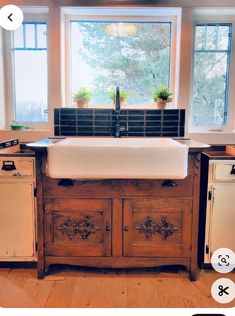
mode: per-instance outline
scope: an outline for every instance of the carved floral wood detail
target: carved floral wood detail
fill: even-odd
[[[56,226],[56,230],[65,235],[71,240],[75,238],[75,237],[79,237],[84,240],[88,238],[90,234],[95,234],[97,230],[101,229],[100,228],[90,221],[90,217],[88,216],[84,216],[81,220],[77,220],[70,217],[69,217],[61,224],[57,227]]]
[[[171,236],[174,233],[178,230],[177,228],[172,225],[174,224],[169,223],[167,217],[165,216],[164,215],[161,219],[161,223],[154,223],[152,218],[148,216],[142,225],[136,227],[136,228],[139,232],[144,234],[147,239],[151,238],[153,234],[159,234],[160,238],[164,240]]]

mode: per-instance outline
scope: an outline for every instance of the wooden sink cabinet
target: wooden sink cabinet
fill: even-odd
[[[38,237],[38,277],[43,278],[52,264],[67,264],[80,266],[126,268],[172,265],[183,265],[188,268],[190,279],[195,281],[197,277],[197,253],[198,231],[200,158],[200,152],[189,152],[189,158],[188,175],[186,179],[170,181],[160,180],[91,180],[51,179],[46,174],[47,151],[36,150],[37,174]]]

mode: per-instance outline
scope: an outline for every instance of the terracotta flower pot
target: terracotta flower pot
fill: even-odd
[[[156,102],[155,103],[158,109],[165,109],[167,101],[168,100],[158,99],[154,101]]]
[[[80,98],[81,99],[76,99],[75,101],[77,105],[78,108],[87,108],[89,103],[90,102],[86,99]]]

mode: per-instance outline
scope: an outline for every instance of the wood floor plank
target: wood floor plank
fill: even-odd
[[[9,268],[0,268],[0,277],[8,277],[6,276],[10,273],[11,269]]]
[[[158,287],[158,293],[160,301],[160,307],[176,308],[181,307],[185,307],[185,304],[181,294],[179,291],[180,282],[179,278],[169,278],[171,279],[165,278],[159,278],[157,287]]]
[[[160,307],[160,301],[157,288],[157,282],[155,278],[151,279],[152,278],[142,278],[130,277],[129,275],[129,279],[127,281],[127,307],[134,308],[155,308]]]
[[[36,280],[31,280],[25,280],[22,290],[26,293],[41,307],[45,307],[47,301],[49,297],[50,293],[52,289],[53,283],[55,281]]]
[[[29,299],[29,304],[35,304],[41,307],[109,307],[113,308],[122,307],[175,307],[200,308],[231,307],[235,305],[234,302],[225,305],[219,304],[212,299],[210,291],[211,286],[215,280],[221,277],[227,277],[235,281],[235,273],[221,275],[211,270],[200,270],[199,279],[195,282],[190,282],[186,272],[181,270],[177,271],[164,269],[162,273],[160,269],[117,269],[65,268],[57,268],[51,271],[53,272],[43,280],[37,280],[37,273],[36,269],[4,269],[0,268],[0,277],[5,276],[6,280],[10,281],[15,288],[23,291],[23,295]],[[13,297],[9,294],[5,299],[5,304],[10,304]],[[20,304],[18,297],[17,298],[12,304]],[[21,304],[25,304],[25,299]]]
[[[90,277],[78,278],[76,286],[70,307],[81,307],[86,308],[90,307],[97,308],[119,308],[127,306],[127,297],[126,278],[119,277],[115,277],[111,278],[109,277],[103,276],[103,278],[98,277]]]
[[[59,281],[54,281],[50,294],[45,305],[45,307],[49,308],[66,308],[70,307],[73,296],[76,286],[76,279],[74,278],[68,278],[70,279],[66,279]]]
[[[7,279],[11,281],[13,283],[20,288],[22,288],[26,279],[32,278],[36,279],[37,273],[36,269],[12,269],[7,276]]]
[[[37,303],[21,289],[15,285],[10,281],[3,277],[0,277],[0,305],[1,307],[10,308],[34,308],[39,307]]]

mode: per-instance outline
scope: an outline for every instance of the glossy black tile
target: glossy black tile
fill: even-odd
[[[54,127],[54,135],[56,136],[60,136],[60,127],[56,125]]]
[[[60,109],[54,109],[54,125],[59,125],[60,123]]]
[[[68,108],[63,108],[61,109],[60,110],[60,114],[63,115],[76,115],[76,111],[78,110],[74,109]]]
[[[147,136],[151,137],[156,136],[162,136],[171,137],[184,136],[185,114],[185,110],[183,109],[149,110],[122,109],[120,113],[120,126],[125,128],[125,131],[121,131],[121,135],[129,137],[136,136]],[[67,136],[69,135],[74,136],[74,134],[84,136],[113,136],[115,132],[115,126],[116,118],[115,111],[111,109],[79,109],[63,108],[63,109],[54,109],[54,132],[56,136]]]

